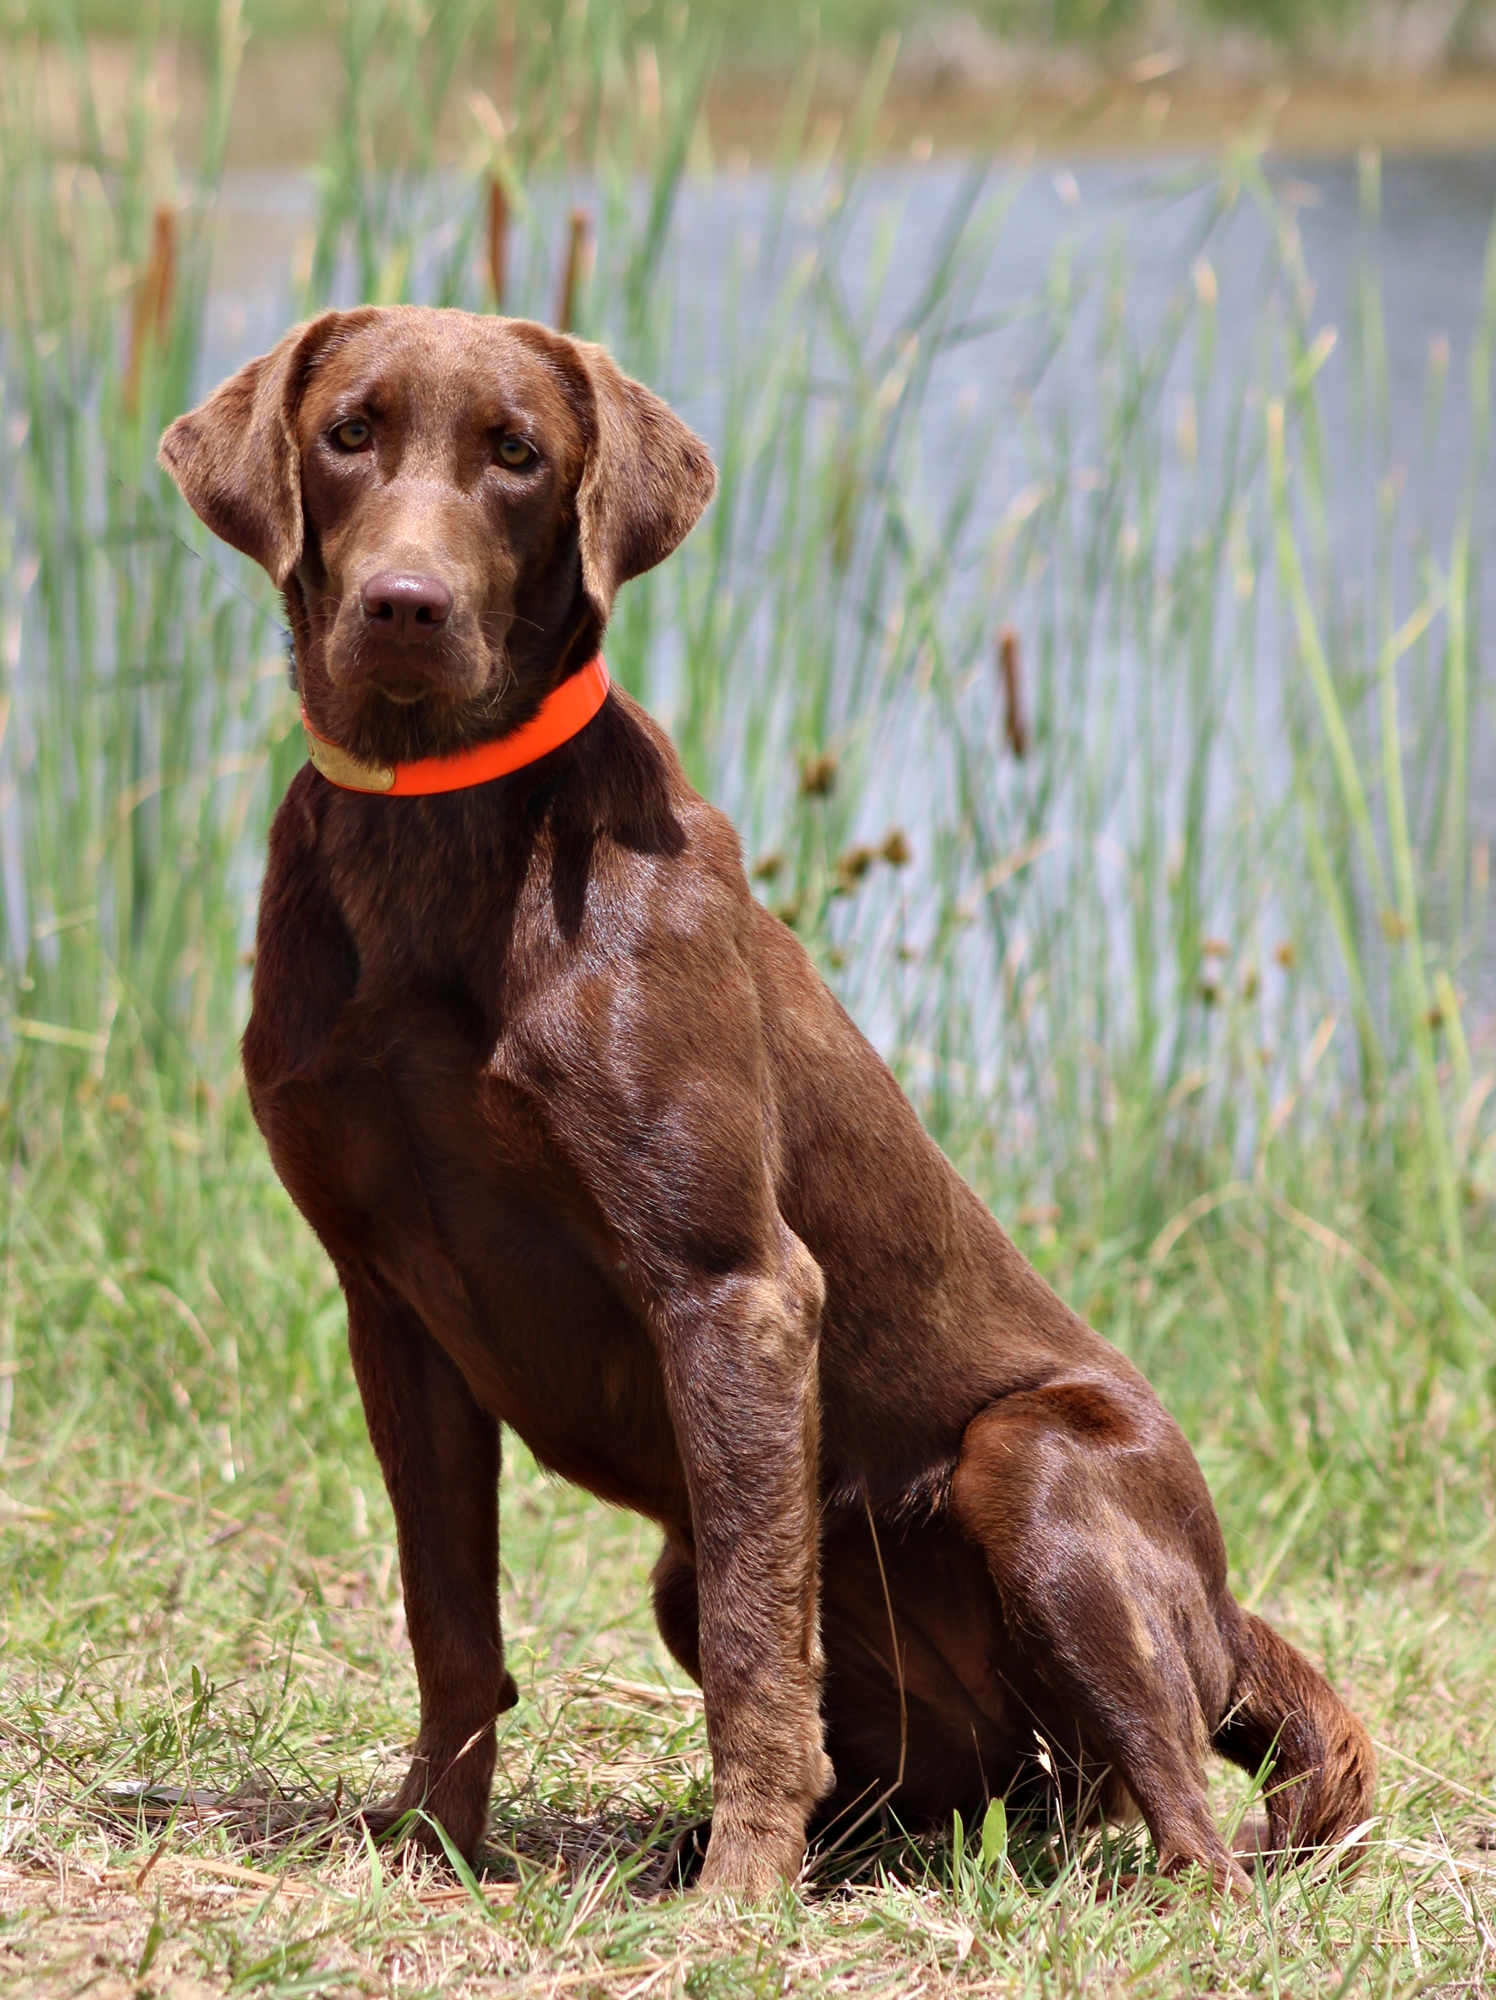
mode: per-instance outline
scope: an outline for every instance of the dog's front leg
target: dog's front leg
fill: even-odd
[[[817,1557],[817,1339],[823,1288],[819,1269],[802,1244],[784,1226],[768,1269],[713,1275],[675,1291],[662,1318],[667,1389],[690,1488],[699,1604],[700,1659],[715,1790],[712,1831],[701,1886],[759,1896],[801,1870],[808,1811],[831,1787],[832,1773],[822,1748]]]
[[[407,1624],[420,1691],[420,1731],[407,1777],[393,1801],[364,1815],[375,1828],[387,1827],[414,1808],[439,1822],[460,1851],[471,1856],[485,1831],[495,1752],[495,1719],[518,1699],[503,1658],[498,1591],[499,1425],[478,1406],[456,1366],[411,1310],[386,1294],[345,1274],[351,1356],[371,1437],[394,1508]],[[436,1836],[418,1822],[414,1837],[439,1850]]]

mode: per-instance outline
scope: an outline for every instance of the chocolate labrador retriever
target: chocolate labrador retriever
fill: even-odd
[[[703,1885],[757,1895],[803,1868],[808,1827],[847,1826],[883,1804],[908,1827],[976,1818],[991,1795],[1051,1785],[1094,1813],[1140,1810],[1168,1873],[1197,1863],[1223,1888],[1245,1884],[1207,1806],[1205,1751],[1270,1772],[1268,1844],[1279,1852],[1342,1841],[1368,1814],[1375,1769],[1367,1734],[1314,1668],[1230,1595],[1217,1516],[1188,1445],[1139,1372],[1049,1291],[939,1151],[791,933],[751,896],[733,828],[691,789],[663,732],[607,679],[597,653],[616,590],[680,544],[712,497],[716,476],[703,443],[600,350],[523,321],[408,307],[331,312],[295,329],[166,431],[161,460],[207,525],[265,567],[286,598],[312,754],[275,817],[261,908],[244,1073],[277,1170],[334,1262],[347,1298],[352,1362],[393,1505],[422,1716],[410,1772],[381,1823],[420,1806],[469,1854],[484,1834],[498,1715],[516,1702],[498,1620],[499,1426],[511,1423],[543,1465],[662,1526],[653,1602],[664,1643],[704,1691],[716,1799]]]

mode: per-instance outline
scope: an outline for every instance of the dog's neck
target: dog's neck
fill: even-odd
[[[467,1005],[482,1037],[495,1035],[517,989],[581,945],[597,895],[616,896],[682,853],[688,842],[682,815],[692,795],[666,735],[616,685],[590,725],[551,755],[491,784],[397,804],[327,783],[304,767],[287,798],[292,817],[303,814],[331,899],[355,952],[364,994],[414,990]],[[516,930],[525,942],[516,959],[510,952]]]
[[[425,796],[469,789],[515,772],[558,749],[585,728],[606,700],[610,684],[606,663],[599,652],[581,670],[555,687],[528,721],[500,739],[471,746],[452,755],[387,764],[363,761],[315,731],[304,709],[302,715],[310,761],[325,779],[344,790],[392,796]]]

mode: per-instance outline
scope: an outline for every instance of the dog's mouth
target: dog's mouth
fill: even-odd
[[[342,693],[376,707],[381,703],[408,708],[428,700],[471,699],[481,695],[493,677],[493,660],[480,635],[474,632],[470,644],[448,642],[413,661],[403,649],[387,649],[365,637],[353,652],[340,658],[329,655],[329,676]]]
[[[334,633],[323,653],[322,670],[304,676],[303,693],[309,721],[318,733],[359,759],[380,763],[396,763],[452,753],[493,734],[514,678],[502,643],[493,644],[476,628],[465,644],[453,644],[453,635],[421,658],[418,665],[360,633],[357,649],[342,650]]]
[[[345,591],[318,643],[314,619],[312,669],[303,680],[308,716],[315,730],[357,757],[386,762],[448,753],[492,731],[493,720],[514,677],[507,656],[508,617],[481,620],[471,605],[438,575],[407,570],[380,572]]]

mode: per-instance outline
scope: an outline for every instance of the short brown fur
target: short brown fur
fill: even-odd
[[[888,1071],[824,987],[796,938],[750,895],[734,830],[690,788],[664,732],[616,689],[581,735],[513,776],[433,799],[360,797],[302,770],[273,825],[244,1062],[254,1109],[281,1177],[334,1260],[347,1297],[353,1366],[395,1512],[422,1721],[409,1776],[379,1822],[420,1805],[470,1854],[485,1831],[496,1716],[515,1702],[498,1621],[499,1426],[511,1423],[545,1466],[662,1526],[654,1604],[665,1643],[704,1690],[717,1797],[704,1883],[754,1894],[801,1869],[809,1826],[846,1828],[879,1799],[911,1826],[974,1817],[991,1794],[1035,1791],[1040,1737],[1067,1797],[1142,1810],[1166,1871],[1197,1864],[1224,1886],[1244,1881],[1206,1805],[1203,1752],[1270,1767],[1272,1848],[1341,1842],[1369,1813],[1375,1767],[1365,1732],[1318,1673],[1230,1596],[1218,1521],[1191,1451],[1141,1375],[1046,1288],[925,1133]],[[316,731],[363,759],[404,760],[506,735],[597,648],[618,585],[666,557],[711,499],[715,476],[700,440],[599,351],[524,322],[402,307],[328,314],[293,332],[166,432],[161,457],[208,526],[264,564],[286,595],[305,704]]]

